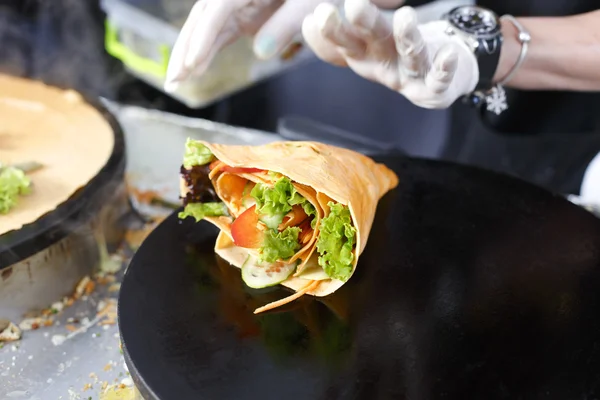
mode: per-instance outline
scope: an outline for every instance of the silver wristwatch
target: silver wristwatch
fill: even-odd
[[[499,114],[507,108],[506,95],[502,87],[494,85],[493,78],[496,72],[499,62],[503,39],[501,31],[500,19],[493,11],[477,6],[461,6],[453,9],[443,17],[449,24],[446,34],[459,36],[473,51],[479,65],[479,80],[474,92],[467,96],[467,100],[476,107],[485,105],[488,110]]]

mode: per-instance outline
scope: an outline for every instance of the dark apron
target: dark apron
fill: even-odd
[[[561,194],[579,194],[581,184],[587,166],[600,151],[600,131],[571,133],[542,133],[534,135],[523,133],[499,134],[492,130],[475,110],[463,104],[456,104],[452,111],[451,131],[442,158],[464,164],[472,165],[512,175]]]

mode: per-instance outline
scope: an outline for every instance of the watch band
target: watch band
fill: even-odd
[[[501,20],[496,13],[488,9],[474,5],[456,7],[446,14],[446,18],[449,23],[447,33],[451,35],[457,35],[462,38],[472,51],[477,61],[479,72],[479,79],[472,93],[465,96],[464,100],[474,106],[483,108],[498,115],[508,108],[507,95],[502,85],[498,85],[493,81],[498,68],[503,42],[501,27]]]
[[[501,35],[500,35],[495,38],[487,40],[482,40],[478,42],[478,47],[475,51],[475,55],[477,59],[479,68],[479,80],[475,89],[477,91],[489,91],[494,85],[494,77],[498,67],[503,39]]]
[[[518,39],[522,46],[518,59],[506,76],[497,83],[495,85],[492,81],[492,89],[485,91],[482,97],[487,111],[500,115],[504,111],[508,109],[507,95],[504,89],[503,85],[511,80],[525,59],[528,49],[528,45],[531,39],[529,32],[511,15],[504,15],[500,20],[507,20],[514,24],[519,32]],[[500,56],[500,52],[498,52],[498,57]]]

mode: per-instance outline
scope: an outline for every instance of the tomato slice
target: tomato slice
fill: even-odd
[[[262,245],[264,232],[258,229],[257,225],[259,221],[258,216],[255,211],[255,204],[241,214],[231,225],[231,232],[235,245],[246,248],[258,248]]]
[[[229,166],[225,166],[220,169],[224,172],[233,173],[256,173],[263,172],[264,170],[256,168],[233,167]]]

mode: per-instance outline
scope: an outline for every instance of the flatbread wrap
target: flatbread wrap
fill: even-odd
[[[293,295],[257,309],[257,313],[281,306],[305,294],[321,297],[333,293],[352,277],[359,258],[366,245],[379,201],[384,194],[398,185],[398,176],[388,168],[359,153],[346,149],[315,142],[278,142],[257,146],[240,146],[216,144],[188,139],[180,172],[181,195],[185,207],[178,217],[209,221],[220,229],[215,246],[215,253],[240,269],[244,283],[253,288],[263,288],[280,284],[295,291]]]

